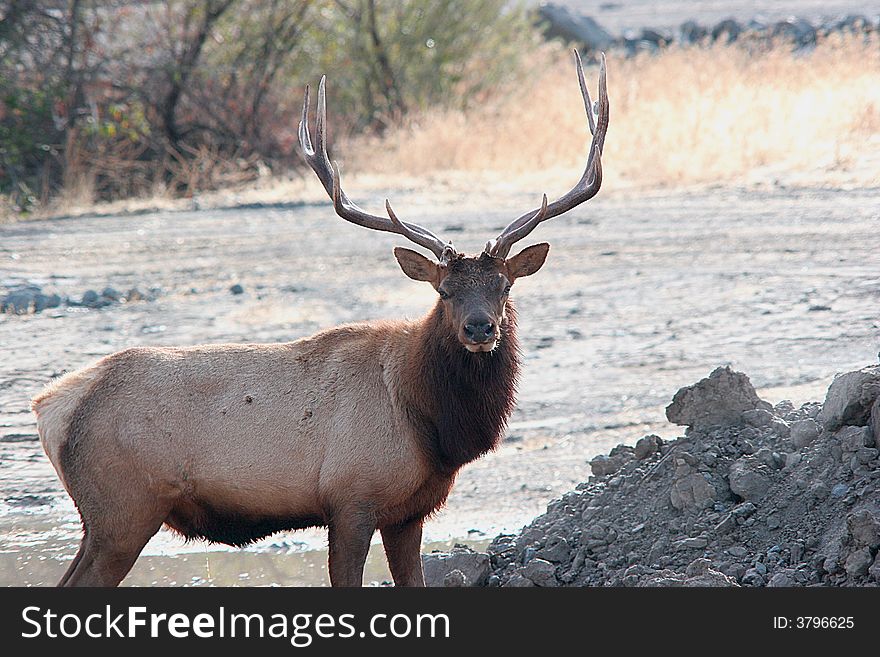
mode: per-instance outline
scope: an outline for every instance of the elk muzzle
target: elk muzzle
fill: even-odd
[[[491,351],[495,346],[500,336],[498,323],[488,316],[471,316],[465,320],[461,328],[459,338],[464,347],[469,351],[474,352],[484,352]]]

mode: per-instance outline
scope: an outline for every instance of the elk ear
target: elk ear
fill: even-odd
[[[540,243],[526,248],[513,257],[508,258],[506,262],[510,280],[534,274],[542,267],[549,251],[550,245],[547,243]]]
[[[401,247],[395,247],[393,251],[396,258],[401,268],[406,275],[412,279],[419,281],[424,281],[429,282],[436,287],[439,283],[439,265],[433,262],[424,256],[412,250]]]

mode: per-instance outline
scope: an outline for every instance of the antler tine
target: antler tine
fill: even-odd
[[[432,232],[418,225],[400,221],[393,213],[390,204],[386,201],[389,218],[373,215],[364,211],[351,201],[342,189],[337,165],[329,160],[326,147],[326,109],[325,76],[322,76],[319,86],[315,130],[316,148],[312,143],[308,125],[310,102],[310,88],[306,86],[301,120],[298,130],[299,141],[304,157],[316,174],[333,202],[336,213],[342,218],[352,223],[371,229],[399,234],[434,253],[438,260],[443,261],[455,253],[451,243],[445,243]]]
[[[602,178],[601,156],[603,149],[609,121],[609,104],[607,95],[606,72],[606,62],[604,52],[600,56],[598,115],[594,123],[592,103],[585,83],[581,59],[576,49],[574,55],[577,69],[579,85],[587,114],[588,122],[592,138],[586,167],[578,183],[566,194],[550,204],[546,206],[546,194],[541,208],[528,212],[509,224],[495,240],[487,243],[485,251],[494,257],[506,258],[513,244],[528,235],[539,223],[560,215],[595,196],[600,189]]]
[[[581,56],[576,48],[573,50],[576,61],[576,65],[578,77],[578,81],[584,103],[591,135],[595,135],[595,123],[593,115],[593,108],[588,89],[585,80]],[[602,55],[603,67],[604,65],[604,52]]]
[[[416,243],[420,243],[420,240],[430,237],[432,234],[420,226],[400,221],[394,212],[387,198],[385,201],[386,212],[399,233]],[[447,242],[442,248],[440,254],[437,254],[438,259],[442,262],[449,258],[450,252],[456,254],[451,242]]]
[[[505,238],[508,244],[503,254],[491,253],[496,257],[501,257],[505,258],[509,252],[510,246],[524,237],[533,230],[535,226],[546,218],[548,207],[548,201],[546,193],[543,194],[542,205],[535,213],[527,216],[527,221],[521,225],[507,232]]]

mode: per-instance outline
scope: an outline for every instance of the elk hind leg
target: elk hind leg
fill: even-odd
[[[84,534],[79,548],[74,558],[64,574],[57,584],[58,587],[64,587],[78,566],[81,561],[83,556],[86,551],[87,536]]]
[[[162,525],[167,514],[167,510],[148,505],[134,513],[124,522],[104,523],[92,525],[84,518],[86,529],[81,547],[70,570],[59,583],[59,586],[71,587],[78,586],[95,586],[108,587],[117,586],[129,572],[146,544]]]
[[[64,474],[69,493],[76,503],[82,519],[84,535],[79,551],[58,586],[117,586],[131,568],[145,545],[162,525],[170,511],[172,501],[159,494],[142,473],[129,463],[92,450],[86,444],[77,455],[66,455]],[[82,464],[91,464],[86,469]]]

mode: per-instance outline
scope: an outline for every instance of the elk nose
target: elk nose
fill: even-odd
[[[494,333],[495,325],[490,321],[477,321],[465,323],[464,330],[466,337],[476,343],[480,343],[487,342],[494,338]]]

